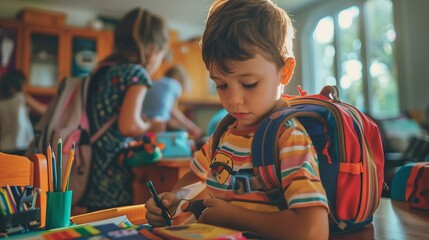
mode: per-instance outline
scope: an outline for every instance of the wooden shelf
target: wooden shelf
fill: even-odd
[[[207,96],[203,98],[199,97],[199,98],[190,97],[186,96],[184,96],[180,98],[179,103],[181,105],[221,105],[220,101],[218,97],[219,96]]]
[[[54,96],[57,92],[57,88],[55,87],[39,87],[26,85],[24,88],[24,91],[29,94],[31,95],[40,96]]]

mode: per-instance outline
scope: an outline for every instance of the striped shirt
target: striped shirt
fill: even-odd
[[[248,191],[243,194],[234,193],[232,186],[233,175],[237,176],[241,175],[250,177],[254,177],[251,151],[252,140],[256,129],[238,130],[232,127],[233,123],[224,134],[222,134],[219,144],[213,159],[211,159],[212,153],[212,138],[207,141],[200,151],[197,152],[191,163],[191,167],[195,174],[206,182],[207,189],[210,195],[230,202],[234,205],[249,209],[266,212],[278,211],[277,206],[269,205],[269,199],[264,191]],[[307,133],[301,124],[296,119],[292,119],[285,123],[280,132],[278,144],[279,154],[278,154],[281,165],[281,180],[288,209],[316,206],[322,206],[329,210],[325,191],[320,180],[316,151]]]

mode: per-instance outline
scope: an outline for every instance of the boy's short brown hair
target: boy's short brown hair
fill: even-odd
[[[281,69],[287,58],[293,56],[293,46],[294,30],[291,20],[285,11],[276,5],[270,0],[217,0],[211,5],[208,16],[205,31],[202,38],[202,56],[207,68],[216,68],[222,73],[230,75],[231,71],[226,64],[226,60],[236,60],[241,61],[249,59],[253,57],[258,53],[274,63]]]

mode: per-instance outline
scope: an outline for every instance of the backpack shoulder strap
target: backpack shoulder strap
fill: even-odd
[[[89,75],[91,76],[86,76],[84,80],[85,81],[82,86],[84,94],[82,95],[83,97],[82,101],[83,105],[83,109],[86,109],[87,105],[88,95],[88,91],[91,91],[91,83],[94,79],[95,78],[100,77],[107,72],[109,68],[115,65],[117,63],[108,61],[107,62],[103,62],[97,66],[97,68]],[[90,136],[90,143],[94,143],[97,140],[116,122],[118,118],[118,114],[114,114],[108,121],[102,125],[102,127],[97,130],[94,134]],[[88,126],[88,130],[89,128],[89,124],[87,116],[87,111],[85,110],[82,115],[82,119],[86,119],[86,123]]]
[[[260,125],[255,133],[252,143],[252,158],[253,166],[256,178],[257,184],[254,183],[250,185],[256,186],[265,191],[271,202],[276,205],[281,209],[287,208],[286,200],[284,197],[283,189],[281,183],[281,172],[278,153],[278,140],[281,126],[292,117],[291,114],[297,111],[286,106],[277,110],[267,117]]]
[[[280,180],[280,169],[278,161],[278,157],[274,150],[277,146],[278,135],[277,133],[281,125],[287,120],[288,114],[283,114],[287,109],[287,103],[282,103],[283,106],[267,117],[260,125],[255,133],[252,143],[252,160],[255,177],[249,179],[250,190],[257,190],[266,192],[272,204],[277,206],[281,209],[287,208],[286,200],[284,197],[283,191]],[[236,119],[229,114],[221,120],[212,136],[212,159],[219,145],[221,135]],[[238,193],[242,190],[236,189]]]
[[[118,119],[118,115],[116,114],[110,118],[107,122],[102,125],[102,127],[97,130],[90,138],[90,143],[93,143],[99,139],[117,120]]]
[[[219,144],[220,140],[220,138],[225,131],[227,130],[228,126],[232,124],[236,119],[229,114],[227,114],[219,123],[214,133],[213,132],[212,141],[211,157],[213,160],[214,154]]]

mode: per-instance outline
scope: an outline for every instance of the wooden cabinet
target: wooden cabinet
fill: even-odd
[[[60,28],[48,28],[40,26],[28,25],[24,25],[24,43],[23,52],[24,58],[23,69],[30,80],[25,91],[35,95],[51,95],[55,94],[59,82],[66,77],[83,75],[89,73],[99,60],[103,59],[111,53],[113,42],[113,34],[108,31],[100,31],[70,27]],[[77,61],[78,53],[83,49],[78,49],[78,44],[85,44],[87,48],[86,52],[92,52],[94,56],[82,56]],[[80,66],[85,66],[85,68],[80,67],[81,71],[76,70],[78,64],[75,62],[79,62]],[[87,62],[81,62],[86,60]]]
[[[63,61],[69,57],[67,49],[67,41],[64,28],[54,27],[49,28],[43,26],[24,24],[23,31],[24,29],[23,56],[23,70],[28,79],[27,85],[25,90],[30,93],[36,95],[53,95],[56,91],[58,80],[66,77],[69,73],[69,67]]]
[[[6,29],[16,31],[17,44],[15,65],[14,68],[20,69],[26,74],[28,81],[25,87],[25,91],[33,95],[43,97],[49,97],[55,94],[60,81],[66,77],[80,75],[89,73],[99,60],[103,59],[111,53],[113,48],[113,32],[109,31],[100,31],[89,29],[65,26],[62,16],[65,18],[65,14],[54,12],[48,12],[40,10],[26,9],[19,14],[20,20],[0,20],[0,29]],[[80,54],[83,50],[87,50],[85,55]],[[88,55],[89,50],[93,55]],[[83,70],[78,72],[76,69]]]
[[[72,67],[71,72],[74,76],[75,71],[73,71],[73,62],[76,57],[76,53],[81,50],[78,48],[83,48],[87,47],[86,50],[90,50],[96,52],[96,58],[97,62],[103,60],[112,53],[113,47],[113,41],[114,43],[113,34],[111,31],[97,31],[89,29],[78,28],[74,27],[71,27],[67,29],[68,40],[71,41],[68,43],[71,48],[69,48],[71,58],[70,59],[71,63],[67,65]],[[82,44],[84,46],[78,46]]]
[[[0,67],[0,74],[2,74],[8,70],[17,68],[22,69],[23,58],[22,54],[23,36],[22,25],[15,21],[2,19],[4,20],[0,20],[0,60],[1,58]]]

